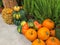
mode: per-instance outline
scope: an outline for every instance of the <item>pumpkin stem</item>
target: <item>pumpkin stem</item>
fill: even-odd
[[[52,37],[52,41],[54,41],[54,37]]]
[[[47,35],[50,35],[48,34],[50,33],[46,32]]]
[[[31,31],[31,35],[33,35],[33,31]]]
[[[39,38],[38,39],[38,43],[40,43],[41,42]]]
[[[49,20],[49,22],[52,22],[52,20]]]

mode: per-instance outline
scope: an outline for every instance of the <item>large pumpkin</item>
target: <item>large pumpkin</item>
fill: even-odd
[[[32,45],[45,45],[44,41],[40,39],[35,39],[32,43]]]
[[[48,28],[44,27],[43,27],[39,29],[38,32],[38,38],[42,39],[43,40],[47,40],[49,38],[50,34],[50,32]]]
[[[54,22],[50,19],[46,19],[44,20],[42,25],[50,29],[54,28]]]
[[[30,30],[29,28],[25,34],[25,36],[28,40],[33,41],[37,38],[37,31],[36,33],[35,29],[30,28]]]
[[[59,40],[55,37],[51,37],[46,41],[46,45],[60,45],[60,44]]]

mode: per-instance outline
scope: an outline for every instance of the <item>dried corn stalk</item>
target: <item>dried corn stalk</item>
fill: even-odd
[[[15,6],[16,4],[17,6],[17,4],[16,0],[2,0],[3,4],[5,8],[11,8]]]

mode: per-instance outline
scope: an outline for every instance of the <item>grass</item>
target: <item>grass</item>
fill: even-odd
[[[29,13],[34,16],[34,18],[40,22],[42,22],[44,19],[48,18],[52,19],[55,23],[56,24],[60,24],[60,19],[59,21],[60,17],[60,0],[31,0],[33,1],[29,0],[24,0],[24,9],[26,13]]]

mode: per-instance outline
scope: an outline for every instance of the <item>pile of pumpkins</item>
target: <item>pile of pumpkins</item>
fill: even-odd
[[[55,23],[50,19],[46,19],[41,23],[43,24],[40,23],[36,20],[30,19],[28,22],[24,21],[23,20],[17,28],[17,31],[21,34],[23,34],[28,40],[32,42],[32,45],[60,45],[60,40],[56,37],[55,33],[55,29],[54,29],[55,27]]]
[[[16,6],[14,7],[13,8],[13,9],[8,8],[4,8],[2,11],[2,16],[4,20],[7,24],[13,24],[13,22],[16,26],[17,24],[17,31],[21,34],[23,34],[26,38],[32,42],[32,45],[60,45],[60,42],[58,38],[56,37],[55,24],[51,19],[45,19],[42,23],[42,24],[37,21],[38,20],[30,19],[27,21],[27,17],[25,16],[25,12],[23,8],[20,6],[21,7],[17,6]]]

